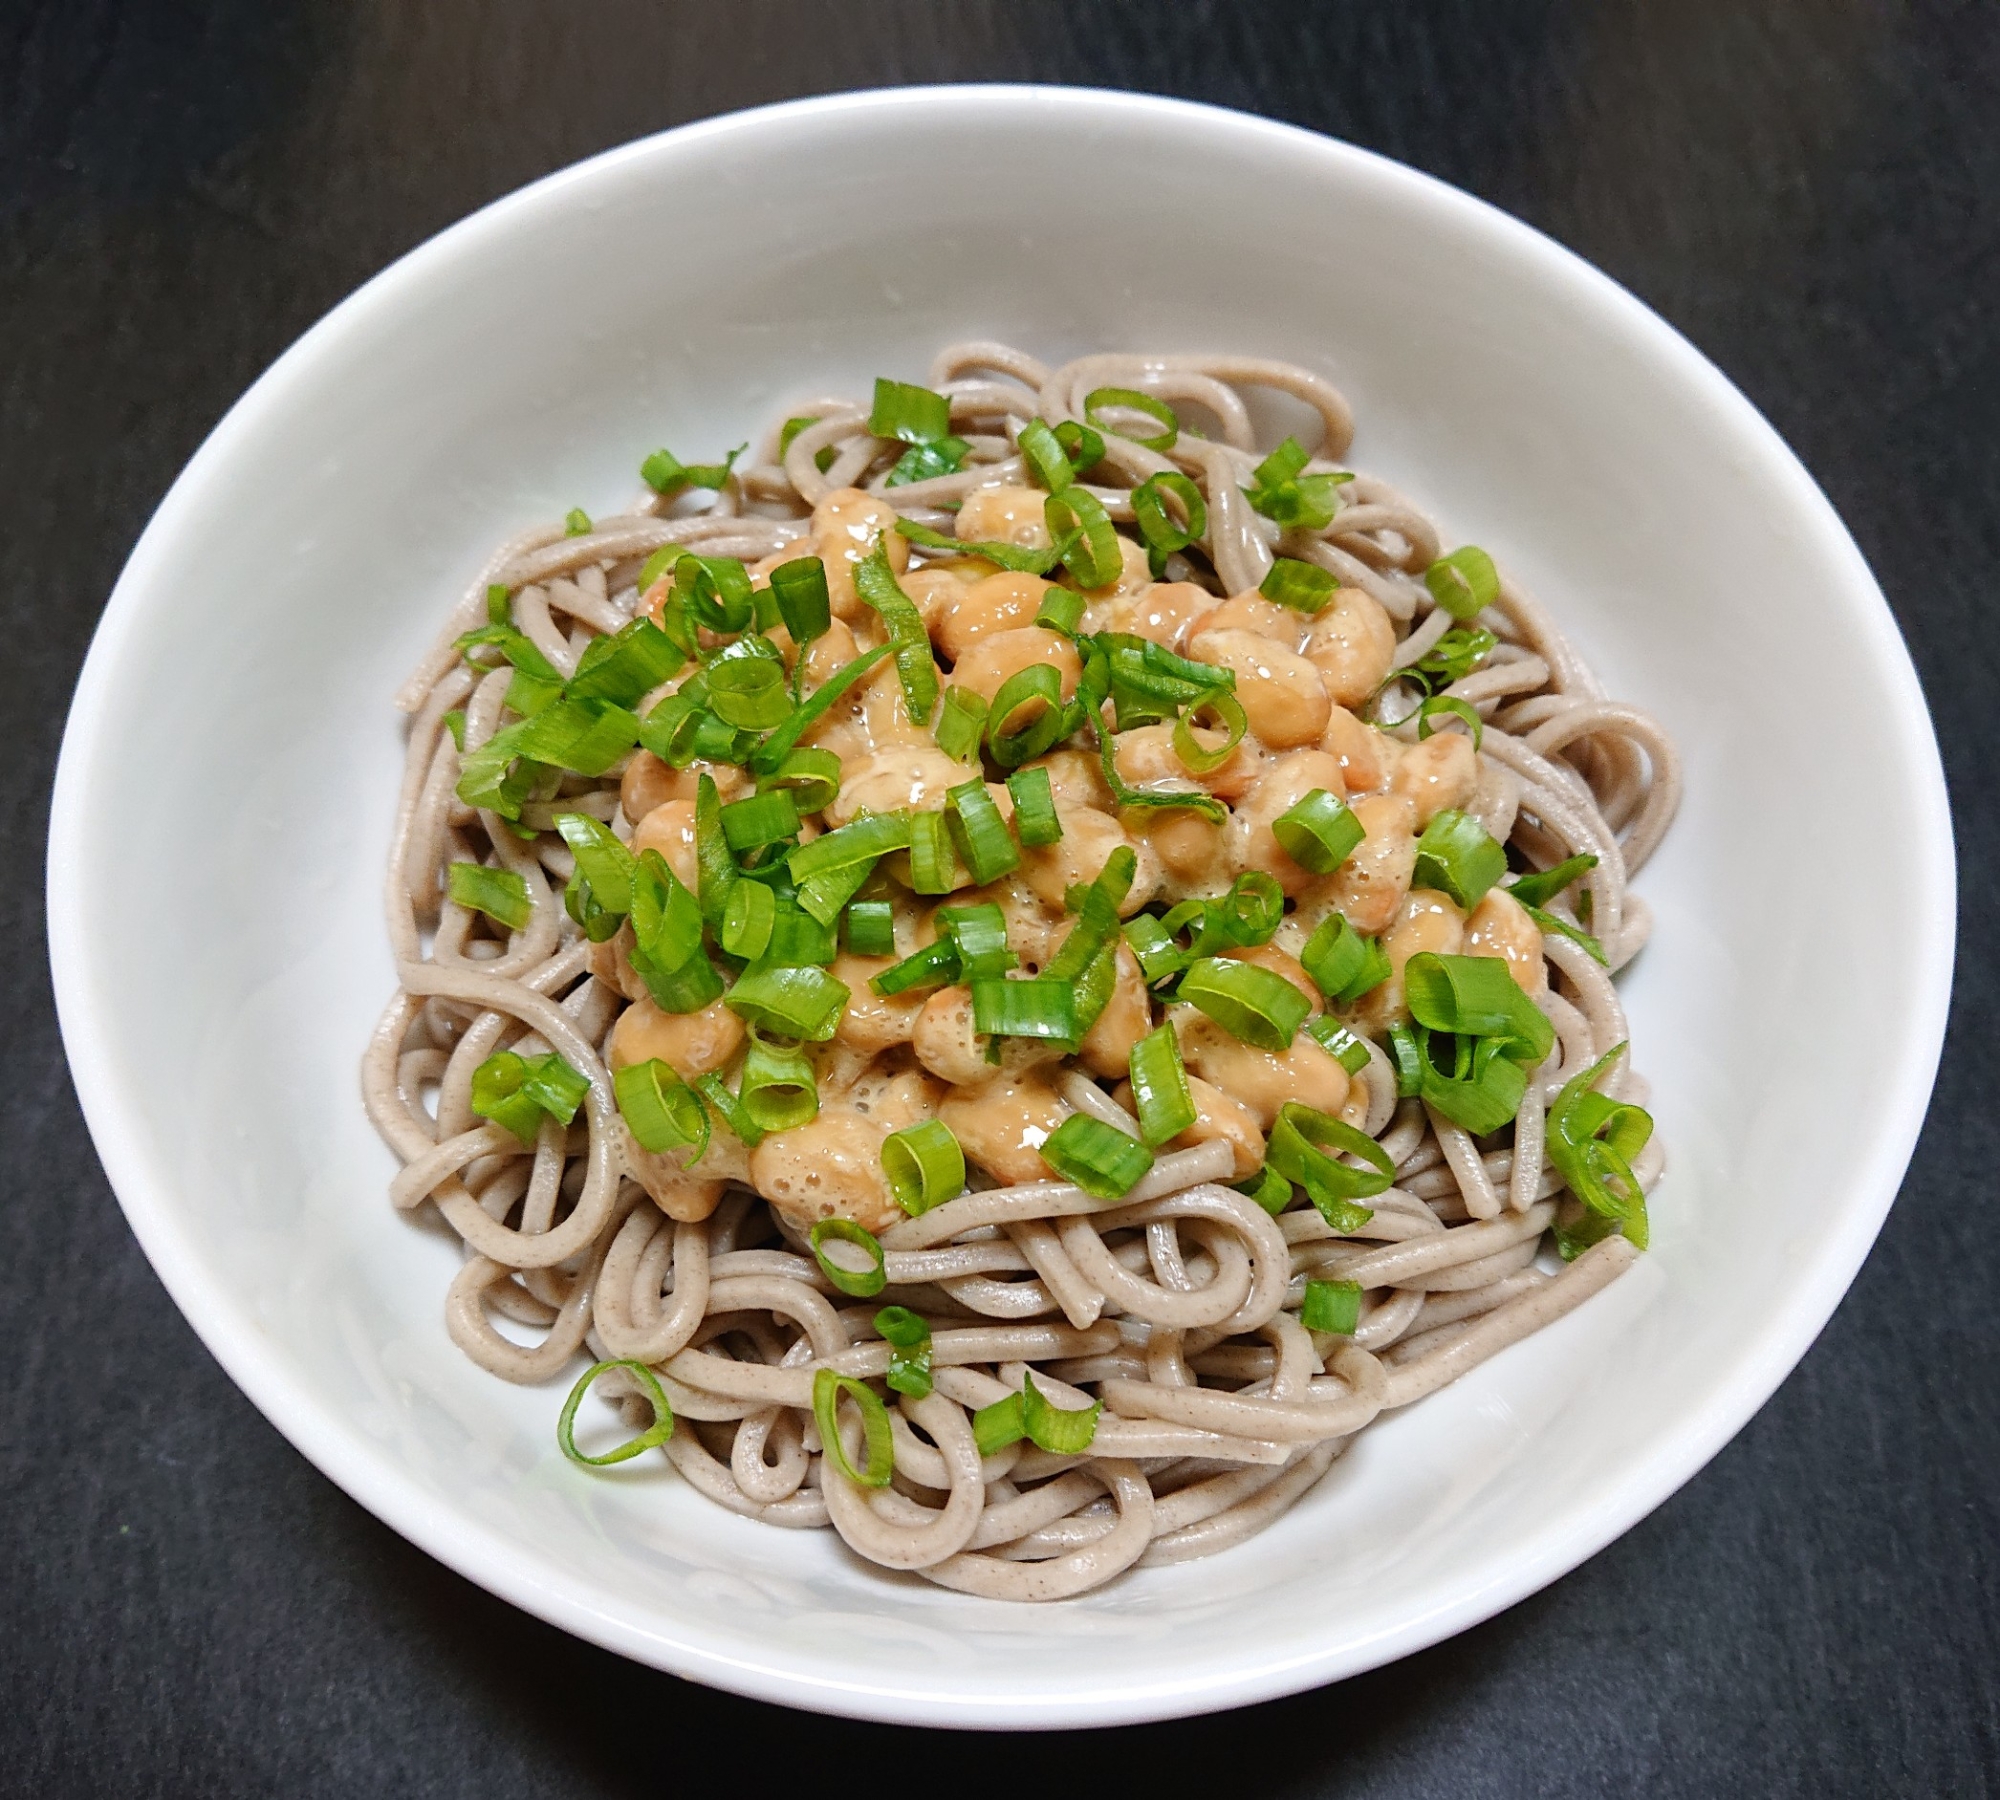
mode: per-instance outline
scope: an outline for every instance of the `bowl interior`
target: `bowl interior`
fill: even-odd
[[[1621,290],[1524,228],[1407,170],[1304,134],[1190,106],[1071,92],[956,90],[851,97],[730,118],[629,147],[502,202],[409,257],[320,324],[245,398],[188,469],[134,553],[93,650],[64,751],[51,856],[52,937],[64,1027],[93,1131],[134,1227],[184,1310],[251,1397],[326,1471],[394,1525],[477,1580],[575,1631],[697,1678],[795,1703],[911,1721],[1079,1724],[1207,1709],[1354,1672],[1485,1616],[1575,1564],[1683,1481],[1777,1384],[1838,1300],[1895,1190],[1928,1094],[1950,968],[1950,854],[1941,778],[1916,682],[1874,584],[1829,508],[1769,429],[1711,367]],[[828,1534],[792,1535],[725,1515],[659,1464],[596,1477],[565,1465],[552,1440],[559,1391],[511,1389],[462,1360],[441,1322],[454,1246],[385,1200],[392,1161],[361,1113],[355,1064],[393,979],[377,899],[401,753],[391,693],[493,543],[571,506],[616,510],[654,445],[705,458],[754,433],[790,399],[922,374],[936,345],[999,336],[1053,360],[1098,347],[1213,349],[1291,357],[1333,376],[1356,408],[1355,462],[1401,484],[1457,539],[1481,542],[1555,610],[1615,693],[1655,710],[1687,752],[1686,809],[1641,885],[1658,927],[1623,988],[1670,1159],[1652,1256],[1580,1313],[1364,1437],[1280,1527],[1229,1554],[1038,1611],[973,1601],[859,1564]],[[1869,820],[1872,880],[1842,880],[1850,819]],[[1774,714],[1769,670],[1818,703]]]

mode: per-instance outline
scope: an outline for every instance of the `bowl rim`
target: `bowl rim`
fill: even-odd
[[[1922,1126],[1942,1047],[1955,948],[1955,858],[1946,788],[1934,731],[1915,670],[1880,588],[1832,505],[1773,427],[1713,363],[1638,297],[1546,234],[1434,176],[1318,132],[1203,103],[1083,87],[968,83],[864,90],[787,101],[681,125],[599,153],[494,200],[398,257],[315,322],[234,402],[178,476],[133,548],[95,630],[65,728],[53,793],[46,889],[52,979],[63,1040],[90,1136],[132,1230],[175,1303],[233,1381],[300,1452],[359,1503],[431,1556],[505,1600],[573,1634],[657,1668],[747,1696],[829,1713],[903,1724],[1013,1729],[1107,1726],[1221,1710],[1295,1692],[1378,1666],[1482,1622],[1570,1571],[1665,1501],[1736,1434],[1803,1356],[1846,1292],[1893,1202]],[[287,403],[295,379],[346,333],[462,254],[510,233],[516,221],[622,169],[720,139],[805,122],[833,128],[855,114],[946,105],[1125,115],[1343,169],[1492,240],[1645,340],[1647,352],[1702,397],[1818,529],[1819,547],[1845,563],[1851,624],[1870,639],[1894,703],[1883,722],[1915,770],[1913,877],[1923,905],[1907,931],[1910,1004],[1886,1081],[1884,1121],[1852,1181],[1848,1221],[1815,1251],[1706,1405],[1623,1467],[1602,1491],[1485,1578],[1447,1583],[1443,1602],[1359,1642],[1296,1650],[1227,1671],[1200,1670],[1166,1683],[1106,1683],[1082,1694],[997,1697],[892,1686],[723,1652],[598,1605],[587,1582],[430,1496],[265,1351],[257,1323],[234,1303],[179,1224],[173,1173],[148,1151],[140,1102],[118,1079],[110,1019],[94,1005],[82,864],[83,802],[102,751],[115,665],[196,492],[226,474],[238,441]]]

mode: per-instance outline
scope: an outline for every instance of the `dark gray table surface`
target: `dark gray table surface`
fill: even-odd
[[[0,0],[0,778],[20,870],[4,901],[4,1231],[14,1250],[0,1305],[12,1365],[0,1438],[0,1791],[70,1794],[634,1794],[672,1789],[742,1756],[763,1785],[858,1777],[980,1795],[1038,1782],[1230,1795],[1976,1794],[2000,1787],[2000,1410],[1990,1172],[1996,1160],[1993,783],[2000,774],[2000,472],[1994,307],[2000,279],[2000,12],[1990,6],[1639,0],[1398,5],[1129,3],[472,5]],[[1311,126],[1427,168],[1554,234],[1651,302],[1742,385],[1825,485],[1886,587],[1931,698],[1956,797],[1965,925],[1951,1035],[1931,1120],[1883,1237],[1819,1345],[1741,1437],[1655,1515],[1551,1590],[1447,1644],[1346,1684],[1227,1716],[1053,1741],[903,1736],[759,1706],[644,1671],[513,1611],[409,1547],[308,1466],[232,1387],[170,1303],[125,1227],[86,1136],[58,1042],[45,965],[39,860],[62,716],[100,606],[148,514],[221,412],[299,332],[368,275],[461,214],[555,167],[637,135],[731,108],[836,88],[968,78],[1099,84],[1203,98]],[[1771,726],[1818,701],[1771,669]],[[1868,821],[1854,821],[1855,879],[1867,880]],[[145,931],[145,871],[133,870],[132,930]]]

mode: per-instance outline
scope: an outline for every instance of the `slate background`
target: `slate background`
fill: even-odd
[[[2000,11],[1973,5],[1473,0],[1458,4],[985,3],[472,5],[0,0],[0,800],[18,874],[0,890],[2,1342],[10,1348],[0,1433],[0,1791],[48,1794],[638,1794],[670,1787],[746,1745],[771,1780],[942,1779],[967,1798],[1034,1780],[1230,1795],[1959,1795],[2000,1788],[1995,1241],[1984,1220],[1996,1147],[1993,961],[1981,911],[1995,875],[1996,330],[2000,186]],[[1720,363],[1795,446],[1850,522],[1902,621],[1936,713],[1956,798],[1968,929],[1939,1097],[1900,1203],[1847,1302],[1782,1392],[1686,1491],[1558,1586],[1444,1646],[1341,1686],[1217,1718],[1043,1742],[927,1741],[752,1705],[631,1666],[509,1609],[412,1550],[312,1470],[226,1381],[167,1299],[124,1226],[83,1130],[51,1013],[40,912],[47,797],[66,701],[102,601],[150,511],[221,412],[295,336],[354,286],[431,232],[537,175],[630,137],[726,109],[844,87],[962,79],[1044,80],[1159,91],[1233,105],[1334,133],[1433,171],[1545,229],[1633,288]]]

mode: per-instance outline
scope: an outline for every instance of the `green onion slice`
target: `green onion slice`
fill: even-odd
[[[1084,417],[1098,430],[1127,438],[1149,449],[1163,453],[1174,448],[1179,432],[1179,422],[1171,407],[1156,397],[1138,390],[1104,386],[1090,392],[1084,399]],[[1143,437],[1134,431],[1120,429],[1099,416],[1100,407],[1112,407],[1144,414],[1160,427],[1159,433]]]
[[[525,878],[515,871],[456,861],[448,867],[447,894],[456,904],[484,913],[512,931],[523,930],[533,917],[533,906]]]
[[[1354,1202],[1384,1192],[1394,1180],[1395,1164],[1381,1146],[1351,1125],[1295,1101],[1283,1105],[1267,1141],[1267,1164],[1288,1180],[1298,1183],[1336,1232],[1357,1231],[1373,1214]],[[1360,1157],[1369,1167],[1358,1168],[1338,1158],[1343,1153]]]
[[[1283,1213],[1290,1206],[1293,1196],[1293,1185],[1266,1164],[1253,1178],[1235,1185],[1235,1190],[1244,1194],[1265,1211],[1275,1217]]]
[[[750,1041],[739,1085],[739,1101],[757,1127],[767,1133],[787,1131],[809,1123],[818,1116],[819,1106],[814,1066],[801,1050],[772,1045],[753,1035]]]
[[[706,923],[719,929],[725,914],[730,889],[740,877],[721,824],[719,791],[713,777],[704,772],[698,777],[696,811],[697,890],[700,914]]]
[[[758,776],[758,786],[761,791],[790,790],[798,815],[804,816],[823,810],[838,793],[841,776],[840,758],[832,752],[813,747],[801,747],[791,751],[769,772]]]
[[[1061,698],[1061,672],[1050,663],[1032,663],[1013,674],[1000,686],[986,718],[987,749],[1002,768],[1011,769],[1046,753],[1065,734],[1069,724],[1068,712]],[[1017,714],[1029,708],[1025,725],[1017,731],[1009,731]]]
[[[1077,909],[1078,918],[1044,971],[1045,979],[1068,983],[1079,979],[1103,950],[1114,943],[1119,931],[1119,911],[1129,893],[1136,874],[1136,852],[1128,845],[1121,844],[1111,852],[1097,877],[1082,892]]]
[[[869,980],[870,990],[883,997],[920,988],[947,986],[959,981],[960,968],[956,949],[947,934]]]
[[[1207,534],[1206,504],[1196,484],[1183,473],[1169,471],[1156,474],[1132,489],[1131,501],[1140,535],[1148,549],[1150,566],[1156,580],[1163,574],[1167,557],[1189,547]],[[1176,520],[1165,506],[1165,495],[1171,494],[1181,503],[1185,524]]]
[[[1044,503],[1044,515],[1051,537],[1059,543],[1074,534],[1074,539],[1061,559],[1083,589],[1103,588],[1118,579],[1123,567],[1117,535],[1101,501],[1084,489],[1072,486],[1051,494]]]
[[[1359,1282],[1314,1280],[1308,1279],[1299,1320],[1307,1330],[1352,1337],[1358,1326],[1362,1293]]]
[[[1038,1149],[1041,1157],[1058,1176],[1097,1198],[1107,1200],[1122,1198],[1153,1166],[1154,1154],[1146,1145],[1103,1121],[1078,1112],[1065,1119]]]
[[[737,558],[707,557],[691,553],[677,560],[674,571],[675,591],[698,624],[718,633],[735,634],[751,624],[755,610],[752,583],[745,567]]]
[[[563,692],[572,699],[599,698],[629,707],[678,672],[688,660],[686,653],[652,619],[641,616],[614,634],[596,636],[586,645]]]
[[[746,1147],[754,1149],[763,1140],[764,1132],[743,1106],[738,1095],[728,1088],[719,1072],[710,1072],[699,1076],[694,1084],[695,1090],[705,1104]]]
[[[898,440],[913,445],[932,443],[950,436],[950,402],[946,396],[920,386],[877,377],[875,381],[873,401],[868,428],[873,436]]]
[[[721,464],[683,465],[668,449],[660,448],[644,459],[640,468],[641,477],[658,492],[666,496],[691,486],[715,490],[726,484],[735,461],[748,447],[744,444],[729,452]]]
[[[516,752],[536,762],[564,768],[586,776],[603,776],[635,746],[639,733],[639,720],[629,711],[608,701],[562,699],[552,703],[516,728]]]
[[[1075,984],[1041,977],[1029,979],[1000,978],[973,979],[970,983],[975,1032],[983,1035],[1062,1040],[1074,1044],[1083,1035],[1078,1023]]]
[[[1017,439],[1018,447],[1036,478],[1053,495],[1063,491],[1074,483],[1075,468],[1067,452],[1054,432],[1045,421],[1035,417],[1022,427]],[[1051,525],[1051,537],[1059,539],[1061,534]]]
[[[1524,1064],[1510,1053],[1511,1041],[1498,1037],[1478,1037],[1433,1031],[1419,1023],[1411,1028],[1419,1074],[1419,1092],[1426,1103],[1477,1137],[1499,1130],[1514,1119],[1526,1089],[1527,1077]]]
[[[1229,760],[1247,732],[1247,715],[1232,693],[1218,690],[1200,696],[1191,702],[1174,724],[1172,739],[1176,754],[1185,767],[1198,776],[1212,773]],[[1195,736],[1195,729],[1205,713],[1212,714],[1225,734],[1220,745],[1205,744]]]
[[[878,1310],[873,1321],[877,1334],[893,1348],[885,1383],[894,1391],[916,1398],[927,1396],[933,1389],[930,1327],[921,1316],[902,1306],[892,1305]]]
[[[1284,917],[1284,892],[1276,879],[1264,871],[1246,871],[1237,877],[1227,895],[1211,905],[1208,916],[1217,921],[1235,947],[1253,947],[1269,942]]]
[[[1357,1075],[1370,1063],[1370,1053],[1366,1042],[1330,1015],[1323,1014],[1308,1020],[1305,1031],[1340,1063],[1349,1076]]]
[[[887,1487],[894,1469],[891,1429],[885,1404],[863,1381],[823,1367],[815,1372],[813,1390],[813,1412],[825,1454],[845,1477],[857,1485],[870,1488]],[[857,1470],[850,1460],[838,1429],[837,1408],[843,1394],[855,1404],[862,1418],[866,1459],[864,1467]]]
[[[1388,1034],[1388,1052],[1396,1073],[1398,1098],[1416,1097],[1422,1092],[1423,1074],[1423,1057],[1414,1032],[1407,1024],[1397,1022],[1390,1026]]]
[[[671,1405],[653,1371],[643,1363],[632,1359],[613,1359],[596,1362],[575,1382],[559,1414],[556,1436],[559,1447],[568,1459],[583,1466],[599,1467],[622,1462],[665,1443],[674,1433],[675,1423]],[[654,1421],[646,1430],[630,1440],[601,1455],[588,1455],[579,1450],[574,1439],[574,1419],[585,1395],[600,1376],[612,1369],[624,1370],[639,1387],[653,1408]]]
[[[581,507],[569,509],[564,521],[566,536],[578,536],[589,535],[594,528],[590,515]]]
[[[1124,923],[1123,938],[1140,964],[1142,974],[1150,986],[1169,979],[1186,966],[1188,960],[1158,917],[1147,913],[1141,913]]]
[[[1376,940],[1358,934],[1340,913],[1330,913],[1310,937],[1300,956],[1301,965],[1331,1003],[1350,1005],[1384,981],[1391,972],[1389,961]]]
[[[907,519],[899,519],[894,529],[911,543],[931,551],[958,557],[977,557],[994,563],[1002,569],[1044,576],[1056,567],[1061,558],[1057,547],[1029,548],[998,542],[962,540]]]
[[[898,651],[895,644],[887,644],[863,654],[830,677],[751,753],[748,766],[759,775],[774,772],[793,751],[800,738],[840,700],[884,660]]]
[[[932,479],[960,471],[971,448],[965,439],[954,436],[945,436],[933,442],[911,446],[897,461],[884,479],[884,488],[893,488]]]
[[[1644,1195],[1631,1166],[1650,1139],[1654,1122],[1643,1108],[1594,1092],[1595,1086],[1628,1047],[1622,1043],[1566,1084],[1548,1114],[1546,1143],[1549,1157],[1574,1195],[1595,1219],[1617,1228],[1640,1249],[1648,1247],[1649,1231]],[[1558,1232],[1558,1246],[1567,1261],[1609,1230]]]
[[[1483,723],[1474,707],[1465,700],[1449,695],[1427,696],[1420,704],[1417,714],[1417,735],[1420,741],[1432,735],[1438,727],[1432,722],[1441,713],[1460,718],[1467,726],[1475,751],[1479,748],[1483,735]]]
[[[1506,871],[1505,851],[1473,816],[1453,809],[1442,809],[1432,818],[1418,840],[1413,886],[1441,890],[1463,909],[1470,911]]]
[[[1053,586],[1044,595],[1034,620],[1034,625],[1070,636],[1077,634],[1085,607],[1084,596],[1076,590]]]
[[[760,655],[745,655],[712,662],[709,668],[710,706],[717,716],[738,729],[766,731],[782,723],[794,711],[784,667],[778,660]]]
[[[1506,891],[1525,906],[1543,906],[1582,876],[1598,866],[1598,858],[1590,853],[1571,857],[1546,870],[1520,876]]]
[[[1411,957],[1403,973],[1411,1016],[1426,1029],[1500,1041],[1509,1057],[1532,1067],[1544,1060],[1554,1045],[1554,1026],[1515,980],[1505,958],[1421,953]]]
[[[823,969],[810,966],[762,965],[751,968],[724,997],[726,1005],[748,1024],[777,1036],[814,1042],[832,1039],[851,990]]]
[[[1102,435],[1092,426],[1066,420],[1054,426],[1055,437],[1069,461],[1074,475],[1081,476],[1103,459],[1105,447]]]
[[[966,979],[988,978],[1001,975],[1017,966],[1018,959],[1008,946],[1006,918],[998,904],[989,902],[967,907],[939,908],[938,922],[950,935]]]
[[[711,1129],[707,1113],[696,1093],[663,1060],[651,1059],[615,1071],[613,1085],[619,1110],[634,1139],[650,1153],[665,1154],[692,1146],[694,1154],[685,1161],[697,1163],[707,1150]]]
[[[720,806],[719,818],[725,841],[732,853],[739,856],[766,845],[785,842],[798,836],[800,825],[799,812],[791,790],[777,788]]]
[[[722,948],[729,954],[750,961],[762,956],[769,946],[777,909],[776,897],[768,886],[758,881],[738,881],[730,891],[719,936]]]
[[[897,1204],[909,1215],[916,1217],[955,1197],[964,1190],[966,1174],[963,1152],[951,1130],[938,1119],[927,1119],[887,1135],[880,1154],[881,1167]]]
[[[1014,1393],[975,1412],[973,1426],[976,1447],[982,1457],[992,1456],[1026,1437],[1022,1394]]]
[[[1074,1455],[1086,1452],[1094,1440],[1096,1424],[1102,1411],[1102,1402],[1094,1401],[1080,1410],[1055,1407],[1038,1389],[1031,1372],[1024,1371],[1021,1401],[1023,1429],[1030,1442],[1053,1455]]]
[[[1173,1027],[1163,1024],[1140,1039],[1129,1054],[1129,1073],[1144,1144],[1154,1149],[1191,1127],[1198,1117]]]
[[[837,1217],[819,1220],[809,1230],[809,1243],[822,1271],[838,1290],[854,1297],[867,1298],[879,1293],[886,1286],[885,1253],[875,1236],[853,1220]],[[825,1245],[829,1239],[855,1246],[868,1258],[871,1266],[858,1271],[835,1261],[826,1253]]]
[[[966,762],[975,757],[987,723],[989,709],[986,699],[976,691],[954,683],[945,688],[934,736],[940,750],[953,761]]]
[[[823,560],[815,555],[789,560],[774,567],[768,581],[783,622],[797,649],[803,654],[805,647],[829,630],[831,618],[829,593]]]
[[[1282,556],[1275,559],[1272,568],[1260,585],[1259,592],[1269,600],[1309,615],[1316,614],[1326,606],[1337,586],[1335,578],[1327,571],[1312,563]]]
[[[1302,475],[1310,454],[1289,435],[1253,472],[1253,486],[1244,490],[1253,508],[1284,526],[1318,531],[1331,523],[1338,507],[1335,488],[1354,479],[1350,472],[1335,472],[1309,476]]]
[[[1312,1007],[1309,1001],[1286,978],[1256,964],[1230,959],[1204,958],[1196,961],[1183,978],[1176,997],[1192,1004],[1244,1043],[1275,1052],[1287,1050]]]
[[[926,811],[912,815],[909,851],[911,889],[914,893],[927,896],[949,894],[959,885],[959,866],[946,814]]]
[[[983,886],[1020,866],[1020,853],[995,802],[982,781],[976,779],[948,789],[946,797],[958,850],[976,885]]]
[[[1438,606],[1459,621],[1468,621],[1499,597],[1500,581],[1492,558],[1478,546],[1466,545],[1433,562],[1425,571],[1424,581]]]
[[[1049,772],[1046,767],[1019,768],[1009,775],[1006,782],[1014,807],[1014,826],[1021,845],[1030,848],[1043,847],[1061,840],[1062,828],[1055,806]]]
[[[1524,904],[1523,909],[1539,930],[1546,934],[1560,935],[1577,944],[1602,966],[1609,967],[1608,957],[1598,939],[1571,922],[1538,906]]]
[[[900,813],[868,814],[795,848],[787,857],[791,876],[801,886],[821,875],[857,867],[871,867],[883,855],[909,846],[911,815]]]
[[[881,616],[893,649],[910,719],[919,727],[929,726],[940,686],[929,638],[918,609],[899,586],[880,542],[854,569],[854,586],[858,598]]]
[[[862,956],[895,956],[893,906],[886,900],[857,901],[849,905],[844,915],[846,944],[851,953]]]
[[[1314,788],[1273,822],[1272,831],[1282,849],[1302,868],[1316,875],[1330,874],[1340,866],[1365,837],[1365,828],[1343,799],[1322,788]]]
[[[835,934],[829,925],[807,911],[798,898],[786,898],[780,893],[777,899],[771,941],[761,960],[773,965],[823,967],[833,961],[837,953]]]
[[[1218,825],[1225,823],[1229,815],[1223,803],[1199,790],[1150,791],[1132,788],[1120,777],[1115,764],[1115,736],[1097,724],[1100,766],[1115,807],[1175,808],[1194,811]]]

